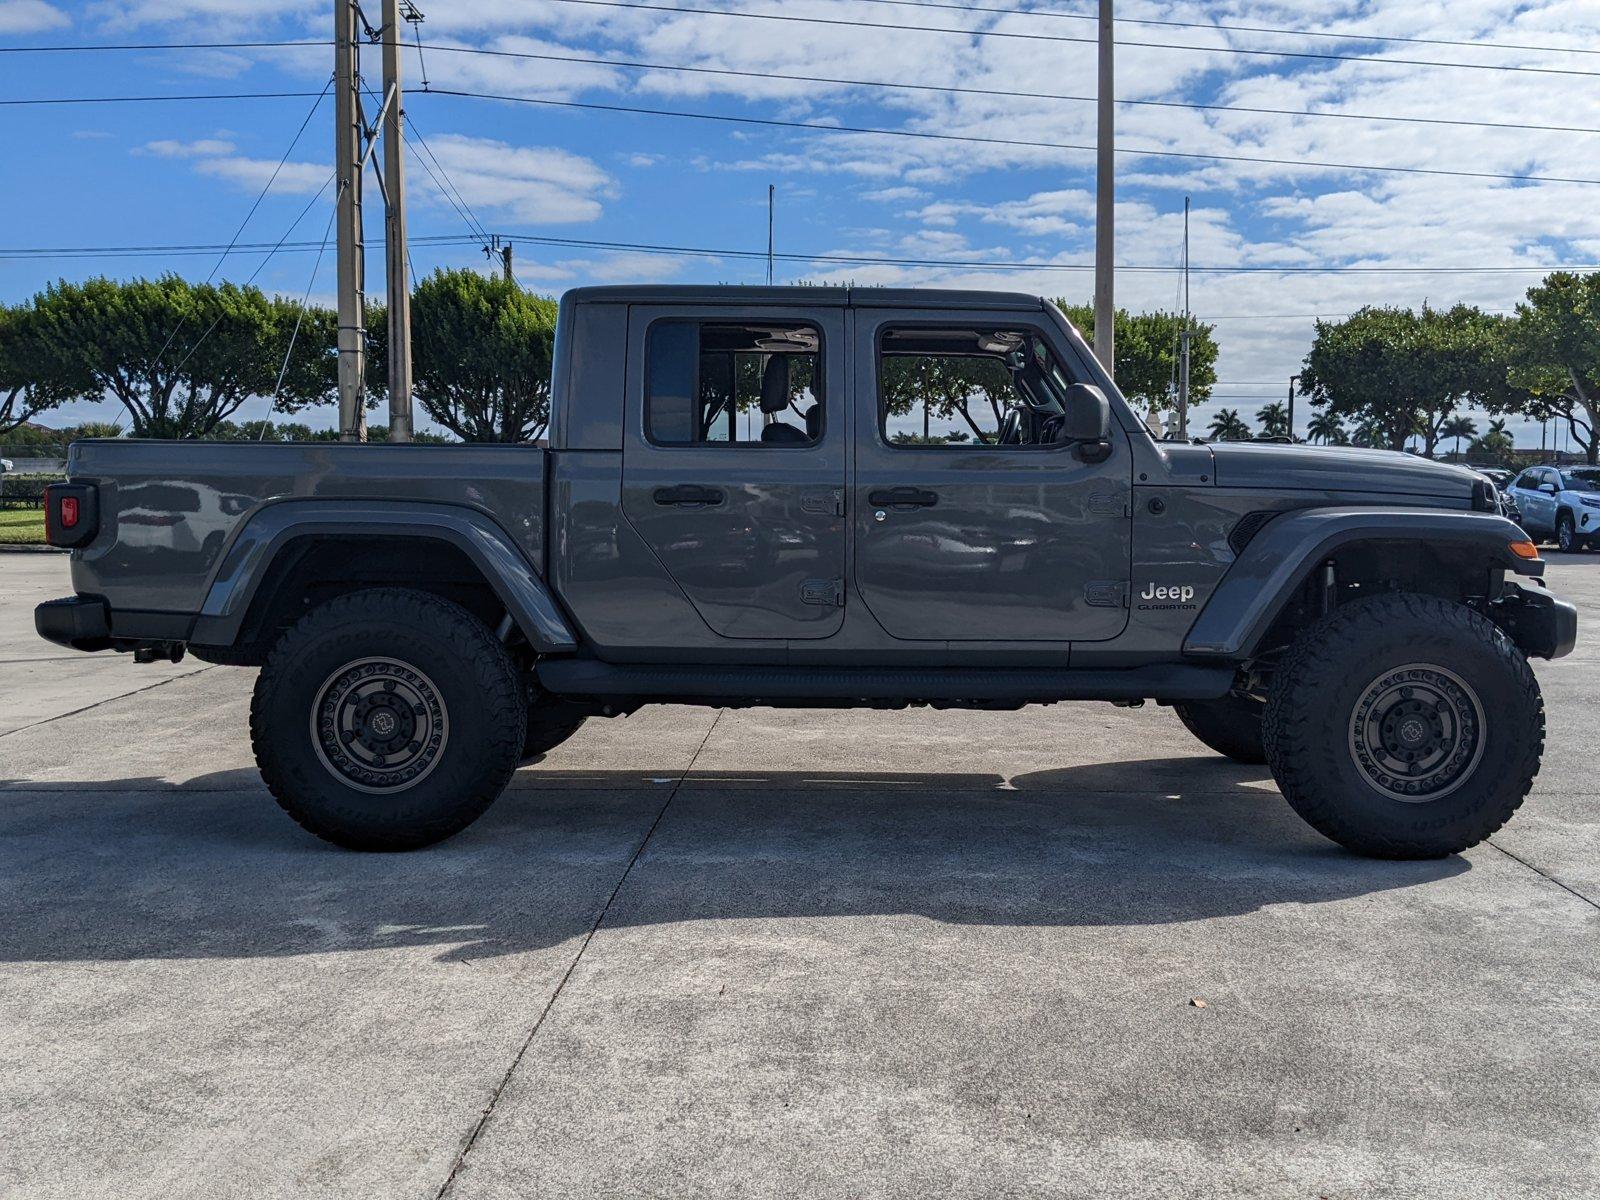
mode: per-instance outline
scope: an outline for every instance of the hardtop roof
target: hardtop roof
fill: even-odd
[[[739,306],[773,304],[833,307],[896,307],[965,309],[980,308],[1038,312],[1046,303],[1040,297],[1024,293],[974,290],[891,288],[833,286],[811,287],[723,285],[607,285],[570,289],[562,298],[569,303],[592,303],[728,305]]]

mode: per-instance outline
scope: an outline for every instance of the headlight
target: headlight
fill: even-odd
[[[1600,509],[1600,495],[1580,495],[1578,498],[1581,504],[1587,507]]]

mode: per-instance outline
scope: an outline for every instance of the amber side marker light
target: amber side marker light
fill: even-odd
[[[1530,541],[1523,540],[1510,542],[1509,548],[1513,555],[1523,559],[1534,560],[1539,558],[1538,548]]]

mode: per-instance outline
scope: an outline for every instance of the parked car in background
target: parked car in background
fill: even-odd
[[[1514,477],[1514,472],[1500,468],[1477,468],[1478,472],[1490,480],[1502,492],[1508,487]]]
[[[1522,522],[1520,507],[1508,489],[1513,477],[1513,473],[1499,468],[1477,469],[1479,474],[1494,486],[1501,514],[1521,526]]]
[[[1523,471],[1507,490],[1521,513],[1518,523],[1532,536],[1552,540],[1564,551],[1581,550],[1600,538],[1600,467],[1579,467],[1567,469],[1536,465]]]

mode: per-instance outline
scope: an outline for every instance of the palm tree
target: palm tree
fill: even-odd
[[[1377,421],[1369,418],[1361,422],[1356,428],[1351,436],[1354,444],[1361,447],[1383,447],[1387,445],[1387,437],[1381,424]]]
[[[1443,423],[1439,432],[1441,439],[1445,438],[1454,439],[1454,450],[1455,455],[1459,460],[1461,452],[1461,442],[1463,438],[1471,439],[1476,437],[1478,430],[1475,422],[1469,417],[1461,414]]]
[[[1251,429],[1235,409],[1221,409],[1212,420],[1209,427],[1209,433],[1215,440],[1248,440],[1251,436]]]
[[[1256,414],[1262,429],[1262,437],[1285,437],[1290,435],[1287,408],[1283,402],[1273,402],[1262,407]]]
[[[1308,436],[1310,440],[1323,444],[1343,445],[1348,440],[1345,428],[1338,417],[1328,412],[1318,412],[1311,419],[1308,425]]]

